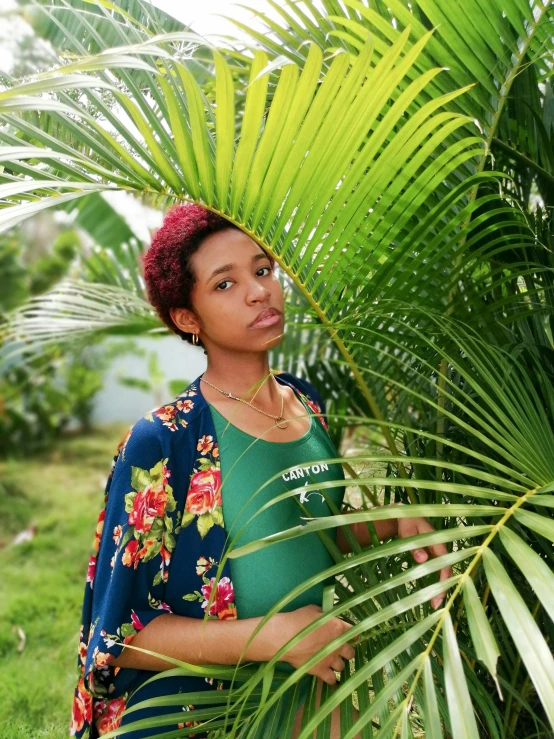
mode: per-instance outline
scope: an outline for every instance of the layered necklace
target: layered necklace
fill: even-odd
[[[203,373],[200,378],[201,380],[210,385],[225,395],[238,401],[245,403],[255,410],[275,419],[275,425],[280,428],[286,429],[290,423],[284,419],[283,413],[284,407],[284,396],[279,384],[272,373],[271,375],[281,398],[281,410],[279,416],[268,413],[261,409],[256,407],[250,402],[236,396],[214,385],[210,382],[204,379]],[[284,425],[282,425],[284,421]]]

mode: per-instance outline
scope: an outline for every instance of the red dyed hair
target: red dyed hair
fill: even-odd
[[[227,228],[241,229],[223,217],[197,204],[176,205],[167,212],[161,227],[155,234],[150,247],[143,257],[144,276],[149,300],[164,323],[184,340],[192,344],[192,334],[182,331],[173,321],[170,314],[170,308],[185,308],[195,312],[191,302],[191,293],[196,279],[189,259],[199,248],[203,240],[211,234]],[[268,255],[272,268],[275,260]],[[198,345],[203,346],[200,338]]]

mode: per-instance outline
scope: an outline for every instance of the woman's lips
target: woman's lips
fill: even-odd
[[[261,328],[271,326],[279,322],[281,317],[279,313],[275,313],[271,315],[254,323],[251,327],[254,328]]]

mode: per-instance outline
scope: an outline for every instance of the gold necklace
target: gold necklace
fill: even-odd
[[[228,392],[223,390],[204,379],[203,374],[200,377],[201,380],[218,390],[225,395],[242,402],[250,406],[255,410],[273,418],[276,419],[275,423],[279,428],[286,429],[290,423],[285,420],[283,415],[284,405],[284,396],[278,383],[273,374],[271,376],[276,385],[281,398],[281,409],[279,417],[266,412],[261,409],[257,408],[251,403],[235,396]],[[284,421],[286,425],[282,425],[282,421]]]

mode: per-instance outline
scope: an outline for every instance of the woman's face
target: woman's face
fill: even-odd
[[[190,297],[196,316],[186,309],[171,309],[172,317],[182,330],[197,332],[208,352],[213,347],[241,351],[265,351],[280,343],[284,329],[284,305],[282,287],[271,267],[269,259],[257,243],[241,230],[231,228],[214,233],[204,239],[200,247],[192,256],[190,261],[196,280]],[[271,325],[257,326],[252,325],[262,311],[271,308],[278,313],[278,320]]]

